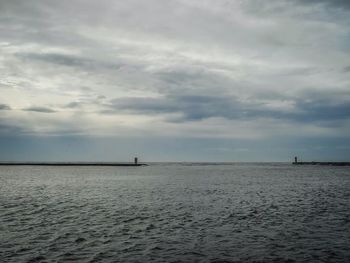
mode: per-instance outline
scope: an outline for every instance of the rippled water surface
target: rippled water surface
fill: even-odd
[[[147,167],[56,167],[6,166],[0,167],[0,262],[192,262],[350,262],[350,167],[295,166],[288,164],[249,164],[215,165],[154,164]]]

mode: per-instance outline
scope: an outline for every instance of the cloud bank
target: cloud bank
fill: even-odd
[[[251,146],[250,142],[268,141],[277,150],[276,138],[288,142],[300,142],[312,137],[320,145],[336,139],[349,147],[350,121],[350,1],[254,0],[242,1],[176,0],[164,1],[160,0],[102,1],[84,0],[62,1],[6,0],[0,2],[0,90],[0,133],[2,137],[70,136],[93,140],[104,137],[117,141],[121,138],[143,138],[144,142],[158,138],[167,138],[174,143],[178,140],[199,140],[213,150],[212,140],[225,140],[240,141]],[[271,160],[281,154],[271,151]],[[175,152],[170,158],[177,159]],[[343,149],[337,156],[345,154]]]

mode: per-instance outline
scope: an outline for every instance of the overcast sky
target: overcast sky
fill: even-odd
[[[336,0],[147,0],[110,1],[105,0],[0,0],[0,160],[68,160],[125,161],[137,155],[144,161],[288,161],[296,155],[308,160],[347,160],[350,155],[350,0]]]

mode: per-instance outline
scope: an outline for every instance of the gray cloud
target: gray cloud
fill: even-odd
[[[91,61],[85,58],[80,58],[76,56],[60,54],[50,53],[20,53],[16,56],[25,60],[35,60],[40,61],[57,64],[59,65],[72,66],[81,66],[86,64],[91,63]]]
[[[350,1],[346,0],[297,0],[300,2],[307,4],[320,4],[318,3],[324,4],[328,6],[329,6],[342,9],[349,9],[350,7]]]
[[[305,101],[298,102],[297,106],[302,112],[302,114],[297,115],[299,120],[307,122],[310,122],[324,120],[346,120],[350,119],[350,103],[348,102],[344,103],[340,102],[336,103],[329,102],[328,100],[322,99],[324,100],[309,101],[305,102]]]
[[[44,113],[55,113],[56,111],[52,109],[47,107],[33,106],[31,107],[25,108],[22,110],[27,111],[37,112]]]
[[[5,104],[0,104],[0,110],[11,110],[11,107],[9,105]]]
[[[235,97],[223,96],[201,96],[197,95],[189,96],[171,96],[159,98],[131,98],[113,99],[111,107],[117,111],[126,111],[138,114],[158,114],[179,113],[183,116],[175,121],[191,121],[205,119],[213,117],[220,117],[230,119],[249,119],[253,120],[257,118],[270,118],[290,120],[309,123],[323,121],[346,120],[350,118],[350,103],[344,103],[330,104],[327,100],[311,101],[297,101],[295,111],[287,112],[277,109],[269,109],[264,102],[244,102]],[[170,120],[174,121],[172,117]]]
[[[344,72],[350,72],[350,66],[347,66],[343,68]]]
[[[15,136],[22,135],[26,132],[25,131],[22,127],[15,125],[8,124],[4,123],[1,123],[0,126],[0,135],[3,136],[9,136],[7,135]]]
[[[81,103],[79,102],[74,102],[76,101],[72,102],[71,102],[65,105],[66,108],[77,108],[81,106]]]
[[[104,62],[93,59],[71,55],[55,53],[17,53],[16,56],[21,59],[25,61],[38,61],[55,64],[64,66],[73,67],[79,67],[90,70],[113,69],[119,69],[122,64]]]

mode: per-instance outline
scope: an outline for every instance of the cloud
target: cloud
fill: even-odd
[[[232,96],[198,96],[200,95],[186,96],[179,95],[177,96],[172,96],[156,98],[131,98],[115,99],[111,101],[111,107],[118,112],[125,111],[137,114],[162,114],[177,113],[181,114],[181,119],[169,119],[179,121],[189,121],[206,119],[216,117],[237,120],[237,119],[252,120],[259,118],[267,118],[293,120],[298,122],[305,123],[324,121],[345,120],[349,119],[350,113],[350,104],[346,103],[330,104],[327,100],[315,101],[298,101],[292,104],[294,107],[290,111],[288,107],[288,101],[282,101],[278,104],[271,105],[271,103],[262,101],[241,101],[237,98]]]
[[[343,68],[344,72],[350,72],[350,66],[346,66],[345,68],[344,66],[344,70]]]
[[[307,4],[324,4],[328,6],[337,8],[342,9],[350,9],[350,2],[347,0],[298,0],[299,2]]]
[[[5,123],[1,123],[0,126],[0,135],[3,136],[7,135],[6,136],[10,135],[15,136],[22,135],[26,132],[25,131],[22,127],[15,125],[13,125]]]
[[[81,106],[81,103],[79,102],[74,101],[72,102],[71,102],[65,105],[65,107],[70,108],[77,108]]]
[[[91,61],[85,58],[80,58],[76,56],[63,54],[51,53],[19,53],[15,55],[24,60],[34,60],[46,62],[60,65],[71,66],[82,66],[88,63],[91,63]]]
[[[5,104],[0,104],[0,110],[11,110],[11,107],[9,105]]]
[[[33,0],[0,0],[0,40],[1,100],[12,105],[0,104],[1,114],[8,126],[19,127],[36,134],[57,135],[70,133],[93,136],[147,136],[190,137],[194,134],[200,138],[273,139],[281,133],[287,141],[300,131],[300,137],[312,134],[320,137],[348,135],[350,94],[349,90],[350,30],[349,1],[302,0],[252,0],[242,1],[180,0],[168,1],[158,0],[102,1],[88,0],[55,1]],[[31,114],[27,112],[50,113],[56,114]]]
[[[119,69],[121,66],[121,64],[104,62],[93,59],[81,57],[74,55],[63,54],[57,53],[17,53],[16,56],[21,59],[25,61],[36,61],[54,64],[71,67],[78,67],[89,70],[109,68],[110,69]]]
[[[347,103],[334,103],[336,104],[331,103],[327,100],[323,99],[324,100],[309,101],[305,102],[305,101],[298,102],[298,106],[302,112],[299,116],[299,120],[306,122],[320,121],[349,120],[350,118],[350,103],[346,102]]]
[[[33,106],[32,107],[24,108],[23,111],[29,111],[43,113],[55,113],[56,111],[52,109],[47,107]]]

